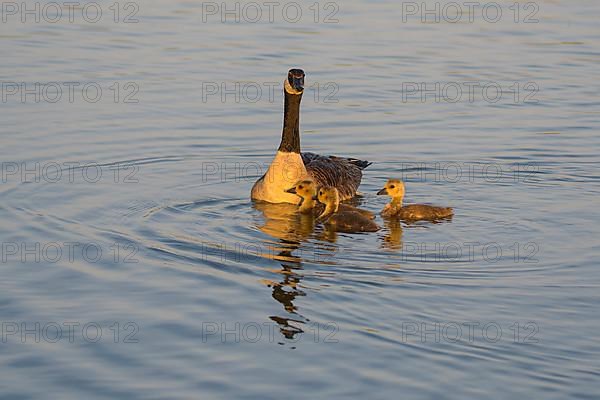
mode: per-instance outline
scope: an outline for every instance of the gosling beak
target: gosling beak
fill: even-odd
[[[288,74],[288,81],[292,88],[293,87],[296,91],[300,92],[303,92],[304,88],[304,82],[305,74],[303,70],[299,69],[291,69]]]
[[[377,195],[386,195],[388,194],[387,190],[388,189],[384,187],[384,188],[377,192]]]
[[[297,194],[296,188],[294,187],[291,188],[285,191],[288,193],[295,194]]]
[[[318,196],[316,195],[312,197],[312,200],[318,200]]]

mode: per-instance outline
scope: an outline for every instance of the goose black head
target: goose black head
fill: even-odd
[[[304,82],[305,74],[303,70],[299,69],[291,69],[288,73],[288,78],[286,82],[286,92],[293,94],[299,94],[303,93],[304,87]]]

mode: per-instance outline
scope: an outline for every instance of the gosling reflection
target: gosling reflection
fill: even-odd
[[[403,245],[402,236],[403,238],[403,232],[400,220],[396,218],[384,218],[384,226],[386,232],[382,239],[381,247],[390,250],[401,250]]]
[[[281,304],[287,314],[283,316],[270,316],[269,318],[278,324],[281,334],[287,339],[292,340],[299,334],[304,332],[300,326],[309,320],[300,314],[297,307],[294,303],[297,297],[306,296],[306,292],[301,289],[302,273],[304,260],[317,261],[321,255],[314,254],[307,254],[303,252],[301,246],[303,242],[312,237],[318,238],[319,232],[315,233],[315,216],[311,213],[305,214],[297,212],[297,207],[289,204],[274,204],[258,202],[253,206],[261,212],[264,218],[257,226],[260,231],[278,240],[277,242],[268,242],[270,249],[266,257],[280,261],[281,269],[272,271],[282,277],[277,280],[262,280],[264,284],[272,289],[272,297]],[[336,251],[332,249],[332,254]]]
[[[281,251],[292,250],[296,250],[301,242],[307,239],[313,233],[315,221],[310,215],[301,214],[297,213],[297,206],[285,203],[275,204],[261,202],[255,202],[254,207],[262,213],[264,218],[257,227],[262,232],[274,238],[278,239],[283,243],[291,245],[281,249]]]

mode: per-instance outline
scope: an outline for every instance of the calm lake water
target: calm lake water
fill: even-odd
[[[0,107],[0,236],[2,244],[0,271],[0,399],[54,398],[332,398],[453,398],[596,398],[600,392],[599,300],[600,90],[600,2],[590,1],[482,2],[480,6],[427,2],[428,15],[421,2],[360,1],[278,3],[273,9],[261,2],[233,4],[157,0],[129,3],[100,2],[72,8],[26,2],[32,14],[5,2],[0,29],[2,100]],[[376,219],[383,229],[375,234],[332,234],[295,217],[293,207],[253,204],[248,197],[253,182],[264,172],[279,143],[282,121],[282,82],[291,67],[303,68],[307,75],[301,116],[302,150],[370,159],[356,203],[377,213],[387,200],[375,194],[391,176],[406,180],[408,201],[453,206],[456,214],[451,222],[409,225]]]

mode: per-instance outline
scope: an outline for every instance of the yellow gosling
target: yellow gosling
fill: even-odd
[[[285,192],[295,194],[301,198],[299,206],[299,212],[309,214],[311,213],[317,217],[322,214],[325,209],[325,205],[321,203],[317,202],[317,194],[318,188],[314,181],[310,180],[301,180],[296,183],[294,187],[290,188]],[[367,210],[360,209],[346,204],[339,204],[338,208],[342,211],[354,211],[359,213],[369,219],[375,219],[375,214]]]
[[[395,179],[389,179],[383,188],[376,195],[387,195],[392,198],[391,202],[385,206],[380,215],[388,217],[398,217],[401,219],[412,222],[413,221],[426,220],[433,221],[452,217],[453,213],[452,208],[446,207],[442,207],[420,204],[416,204],[403,206],[403,200],[405,192],[405,185],[401,180]]]
[[[361,232],[376,232],[381,228],[373,221],[359,212],[352,210],[345,211],[340,208],[338,190],[334,187],[326,186],[319,189],[317,198],[319,202],[325,205],[324,211],[319,215],[318,220],[323,222],[324,224],[338,232],[354,233]]]

